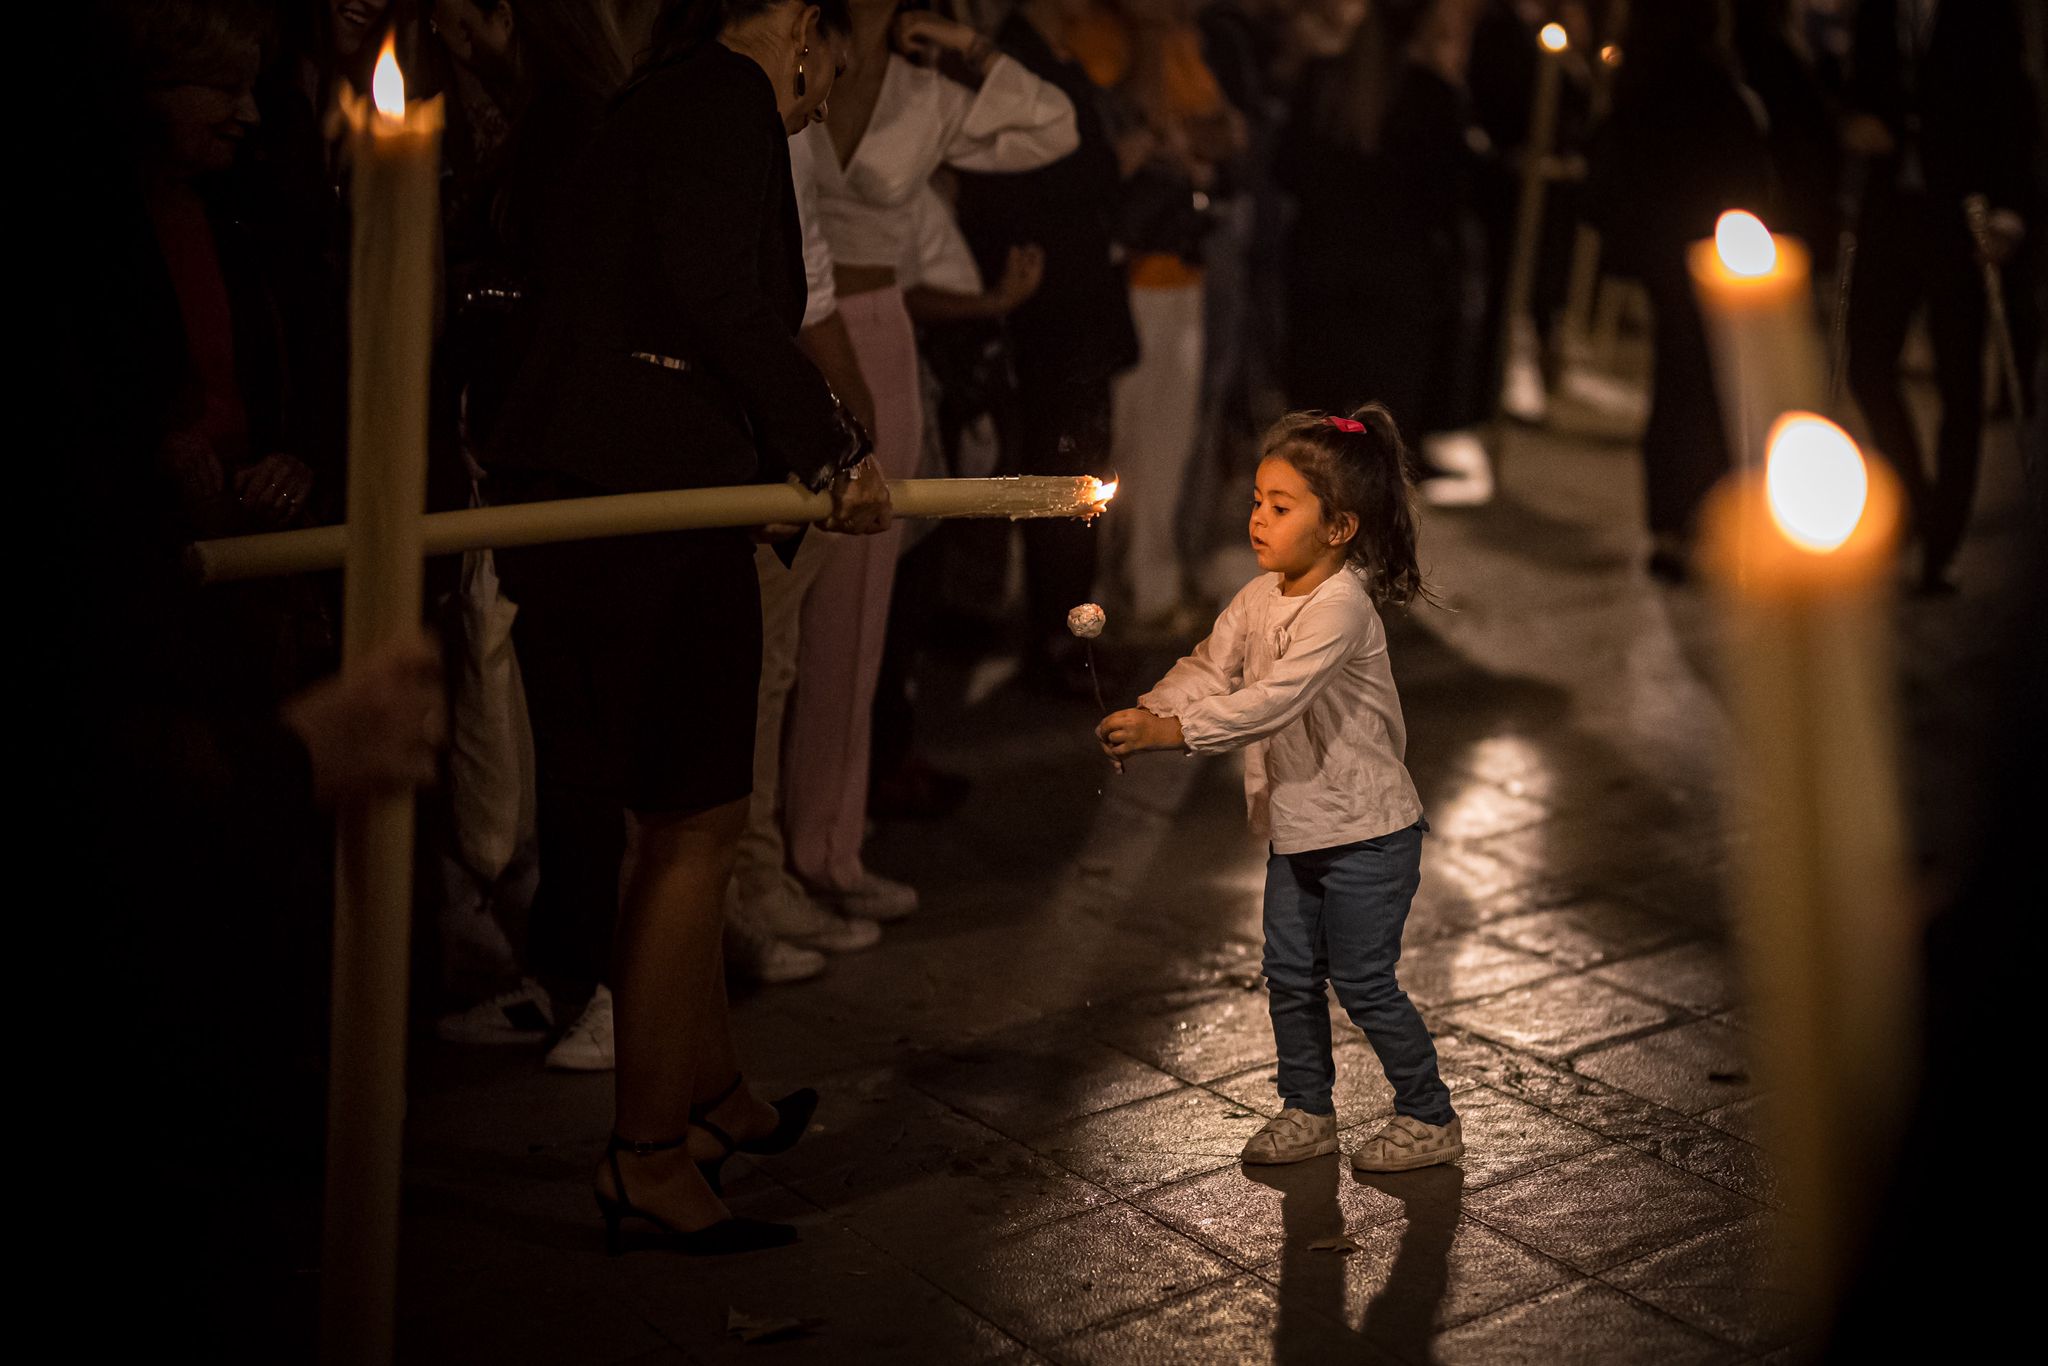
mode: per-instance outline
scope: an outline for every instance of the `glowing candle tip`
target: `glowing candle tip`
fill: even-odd
[[[1568,47],[1568,33],[1561,24],[1553,22],[1545,25],[1540,32],[1540,42],[1545,49],[1553,53],[1562,53]]]
[[[405,93],[403,76],[396,59],[394,39],[388,34],[375,66],[372,79],[373,101],[378,112],[387,119],[402,120],[405,116]]]
[[[1777,246],[1768,229],[1754,214],[1740,210],[1730,210],[1720,215],[1715,230],[1716,251],[1724,267],[1737,276],[1756,278],[1769,274],[1777,264]]]
[[[1765,481],[1767,501],[1774,521],[1791,542],[1816,554],[1831,552],[1846,542],[1861,521],[1869,495],[1869,475],[1862,456],[1852,439],[1839,426],[1815,414],[1794,412],[1781,417],[1772,429],[1767,448]]]

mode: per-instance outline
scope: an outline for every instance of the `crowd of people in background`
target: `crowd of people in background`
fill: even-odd
[[[944,817],[966,789],[917,745],[915,680],[943,620],[973,615],[1034,688],[1087,696],[1089,668],[1063,626],[1068,607],[1099,597],[1126,640],[1174,640],[1205,622],[1215,489],[1249,477],[1256,434],[1283,410],[1388,405],[1434,504],[1471,507],[1493,495],[1503,418],[1537,419],[1565,361],[1561,327],[1578,238],[1597,231],[1599,273],[1635,282],[1654,356],[1643,450],[1648,573],[1684,581],[1699,502],[1729,462],[1683,250],[1738,204],[1810,242],[1825,317],[1847,241],[1857,246],[1846,311],[1848,389],[1912,498],[1916,584],[1946,592],[1968,524],[1987,411],[1985,262],[2000,265],[2020,375],[2034,375],[2042,288],[2041,13],[2002,0],[684,0],[108,0],[90,104],[101,154],[82,204],[96,255],[66,396],[79,416],[93,618],[81,656],[108,680],[116,741],[87,782],[162,813],[106,877],[140,898],[180,886],[208,904],[203,931],[154,920],[130,947],[137,1003],[165,998],[153,972],[205,973],[137,1071],[191,1080],[222,1035],[292,1071],[318,1070],[329,857],[320,804],[436,773],[422,819],[419,1013],[454,1043],[531,1043],[553,1068],[621,1071],[621,1133],[663,1141],[717,1116],[726,1151],[772,1141],[793,1115],[738,1090],[721,983],[802,981],[918,910],[917,892],[863,862],[873,821]],[[437,632],[339,679],[334,575],[195,589],[176,570],[191,541],[342,519],[348,229],[338,92],[362,88],[388,40],[414,93],[444,98],[441,266],[431,412],[430,508],[789,478],[836,493],[827,527],[582,544],[430,561],[424,616]],[[918,474],[1117,474],[1125,489],[1103,527],[914,528],[890,521],[880,482]],[[1544,24],[1570,37],[1527,316],[1506,297]],[[1924,310],[1942,416],[1929,453],[1901,396],[1901,350]],[[657,1199],[660,1155],[632,1149],[607,1198]],[[633,415],[654,406],[695,440],[686,460]],[[657,1035],[698,1055],[663,1072],[644,1057]],[[675,1197],[670,1221],[700,1228],[716,1204]],[[775,136],[760,77],[788,69]],[[695,1079],[669,1096],[631,1071]],[[1990,218],[1973,234],[1962,201],[1978,193]],[[614,997],[635,974],[670,987]]]

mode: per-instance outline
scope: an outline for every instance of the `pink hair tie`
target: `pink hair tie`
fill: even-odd
[[[1327,423],[1341,431],[1349,433],[1363,433],[1366,429],[1363,423],[1351,418],[1336,416],[1331,416],[1326,418]]]

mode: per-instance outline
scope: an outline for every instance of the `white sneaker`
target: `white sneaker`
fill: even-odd
[[[524,979],[519,987],[463,1011],[443,1016],[436,1022],[436,1033],[443,1041],[461,1044],[528,1044],[543,1041],[555,1025],[551,1001],[545,989],[531,979]]]
[[[1603,417],[1638,426],[1647,421],[1649,407],[1647,394],[1640,388],[1596,371],[1576,368],[1566,373],[1563,388],[1573,399],[1597,412]]]
[[[863,921],[886,923],[903,919],[915,913],[919,905],[918,893],[913,887],[863,870],[858,881],[848,889],[810,888],[811,898],[827,907]]]
[[[599,985],[577,1021],[548,1052],[545,1062],[548,1067],[561,1070],[588,1071],[609,1071],[615,1068],[614,1014],[612,994],[606,986]]]
[[[1435,507],[1475,507],[1489,502],[1494,495],[1494,478],[1491,460],[1477,434],[1462,430],[1437,434],[1424,438],[1421,444],[1425,463],[1444,473],[1421,480],[1420,493],[1426,502]]]
[[[1540,366],[1529,354],[1521,353],[1512,356],[1505,367],[1501,400],[1502,410],[1516,421],[1541,426],[1547,415],[1548,397]]]
[[[881,937],[880,927],[870,919],[855,919],[822,905],[794,883],[785,882],[782,892],[763,909],[762,920],[774,937],[802,949],[831,954],[855,952],[872,947]]]
[[[1289,1108],[1268,1122],[1249,1138],[1240,1155],[1243,1163],[1260,1165],[1273,1165],[1297,1162],[1337,1152],[1338,1146],[1335,1115],[1318,1115],[1296,1108]]]
[[[1435,1126],[1406,1115],[1396,1115],[1375,1135],[1360,1145],[1351,1155],[1351,1164],[1356,1170],[1366,1172],[1396,1172],[1452,1162],[1464,1153],[1460,1120],[1454,1117],[1445,1126]]]
[[[777,939],[771,939],[756,952],[745,968],[760,985],[783,985],[808,980],[821,974],[826,969],[827,959],[824,953]]]

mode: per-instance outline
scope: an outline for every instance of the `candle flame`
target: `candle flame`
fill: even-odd
[[[1619,65],[1622,57],[1622,50],[1617,44],[1607,44],[1601,48],[1600,55],[1602,62],[1609,67],[1615,67]]]
[[[1733,274],[1748,278],[1757,278],[1770,274],[1777,265],[1777,249],[1773,236],[1757,216],[1746,211],[1730,210],[1719,216],[1715,233],[1716,249],[1722,265]]]
[[[1098,505],[1106,504],[1115,497],[1118,490],[1120,481],[1115,478],[1107,482],[1096,481],[1094,500]]]
[[[1540,32],[1540,42],[1545,49],[1553,53],[1562,53],[1568,46],[1568,33],[1561,24],[1553,22],[1545,25]]]
[[[1836,424],[1811,413],[1790,412],[1775,422],[1767,443],[1765,490],[1773,520],[1791,542],[1811,552],[1828,553],[1840,547],[1854,532],[1863,515],[1869,495],[1869,473],[1854,441]]]
[[[405,116],[405,99],[404,80],[395,55],[395,43],[392,35],[387,34],[381,53],[375,65],[372,81],[372,90],[375,107],[383,117],[395,120],[403,120]]]

